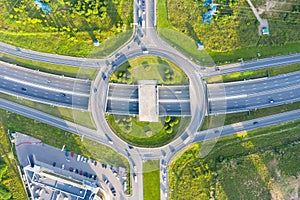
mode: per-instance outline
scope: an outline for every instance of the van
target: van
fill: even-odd
[[[133,177],[136,184],[137,182],[137,178],[136,174],[133,174]]]

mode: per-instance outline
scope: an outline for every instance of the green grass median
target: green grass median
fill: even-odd
[[[143,163],[143,174],[144,194],[144,200],[159,200],[160,198],[160,177],[159,164],[159,160],[148,160]]]

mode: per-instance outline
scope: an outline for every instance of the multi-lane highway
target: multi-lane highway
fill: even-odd
[[[299,71],[290,73],[268,78],[262,78],[258,79],[241,81],[225,83],[209,84],[207,85],[208,91],[209,114],[221,114],[233,112],[239,112],[253,110],[253,109],[269,107],[279,105],[291,103],[295,102],[300,101],[300,72]]]
[[[169,86],[165,85],[163,86],[158,86],[158,98],[159,116],[190,116],[190,105],[189,86],[185,85]],[[127,115],[131,115],[135,116],[139,114],[139,107],[138,109],[139,102],[138,85],[131,85],[110,83],[109,85],[107,101],[106,112],[112,114]]]
[[[91,82],[90,80],[86,80],[78,79],[50,74],[28,69],[22,68],[17,66],[2,62],[0,62],[0,92],[11,95],[17,96],[22,98],[47,104],[71,108],[87,110],[88,109],[90,92]]]
[[[89,129],[61,119],[56,118],[29,108],[0,99],[0,107],[41,121],[74,133],[86,136],[94,140],[110,146],[128,158],[131,166],[131,174],[137,174],[137,182],[132,182],[132,195],[129,199],[143,200],[143,160],[152,159],[161,159],[162,172],[167,180],[161,183],[161,198],[166,199],[165,195],[168,189],[168,181],[165,173],[168,164],[175,154],[189,144],[222,135],[232,134],[242,130],[247,130],[296,119],[300,117],[300,110],[260,119],[256,119],[257,124],[252,121],[224,127],[203,132],[197,132],[203,120],[207,107],[206,88],[202,81],[202,77],[212,76],[273,66],[282,65],[300,62],[300,54],[278,57],[219,67],[219,72],[212,69],[203,70],[186,58],[179,52],[171,47],[159,38],[154,27],[156,23],[155,14],[155,0],[144,0],[146,23],[145,27],[135,27],[135,34],[132,40],[116,52],[121,56],[110,56],[105,59],[94,59],[78,58],[42,53],[24,49],[0,43],[0,52],[8,53],[15,56],[57,64],[94,68],[101,68],[94,82],[87,84],[83,82],[57,76],[53,76],[49,83],[48,75],[34,71],[25,72],[20,69],[13,69],[15,74],[19,72],[26,74],[24,77],[6,72],[0,75],[1,91],[14,95],[49,103],[53,101],[66,106],[74,103],[78,107],[83,106],[87,107],[88,103],[97,127],[97,131]],[[127,144],[115,135],[106,122],[105,115],[107,108],[121,110],[125,108],[119,103],[126,99],[133,104],[126,108],[130,110],[138,109],[135,99],[138,95],[136,89],[115,89],[109,92],[108,79],[103,80],[103,74],[110,75],[114,69],[129,59],[146,54],[164,57],[172,61],[182,68],[189,78],[190,82],[188,93],[185,89],[180,92],[164,89],[159,95],[161,100],[159,104],[162,110],[168,111],[169,107],[179,110],[188,110],[191,116],[191,121],[184,133],[169,144],[162,147],[152,149],[135,147],[131,150]],[[259,102],[258,95],[266,95],[259,98],[268,99],[267,106],[277,104],[282,97],[285,103],[287,98],[299,98],[294,95],[300,92],[296,85],[300,82],[294,82],[297,76],[285,81],[286,77],[277,79],[278,85],[258,81],[256,86],[252,86],[253,82],[249,81],[215,86],[208,86],[208,92],[210,100],[210,106],[214,101],[219,110],[239,109],[252,107],[247,102]],[[138,9],[142,9],[137,0],[134,3],[134,22],[138,25]],[[87,99],[78,101],[75,96],[82,93],[87,95]],[[76,87],[71,88],[70,80],[75,81]],[[234,98],[240,95],[245,95],[246,92],[247,98]],[[91,87],[97,89],[92,92],[86,89]],[[266,90],[274,91],[270,97]],[[217,98],[225,98],[227,101],[221,101]],[[53,92],[49,98],[49,91]],[[65,101],[70,98],[73,101]],[[136,171],[132,169],[136,165]],[[177,102],[172,101],[175,97]],[[261,99],[260,105],[264,104]],[[228,103],[225,107],[223,102]]]

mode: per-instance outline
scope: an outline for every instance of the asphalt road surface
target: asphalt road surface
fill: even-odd
[[[208,84],[208,90],[209,112],[211,114],[217,114],[248,111],[253,109],[262,108],[285,104],[291,103],[295,102],[300,101],[300,72],[295,72],[287,74],[281,75],[269,78],[264,78],[252,80],[242,81],[220,84]]]
[[[27,69],[23,68],[13,65],[2,62],[0,62],[0,92],[7,94],[42,103],[70,108],[88,110],[91,82],[91,81],[55,75],[41,72],[34,70]]]

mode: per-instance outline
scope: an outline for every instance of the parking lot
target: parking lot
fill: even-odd
[[[42,143],[38,140],[28,136],[21,134],[17,134],[15,141],[17,153],[20,162],[21,168],[26,166],[30,164],[28,160],[33,160],[37,164],[45,166],[46,169],[50,168],[54,173],[59,174],[72,179],[80,182],[85,181],[91,182],[100,185],[107,194],[112,198],[109,199],[127,199],[124,189],[128,184],[126,181],[127,177],[126,168],[119,168],[115,167],[89,159],[80,155],[78,155],[73,152],[66,151],[65,149],[58,149],[48,145]],[[103,182],[106,180],[106,183]]]

